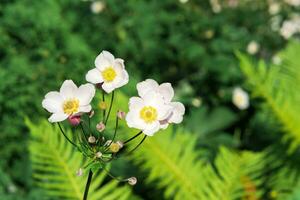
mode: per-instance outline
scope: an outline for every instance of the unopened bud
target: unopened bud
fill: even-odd
[[[93,117],[95,113],[94,114],[94,110],[91,110],[89,114],[89,118],[92,118]]]
[[[132,186],[136,184],[137,182],[137,178],[135,177],[131,177],[127,179],[129,185],[133,185]]]
[[[115,142],[118,144],[120,148],[123,148],[124,144],[123,142],[119,141]]]
[[[68,120],[71,125],[76,126],[80,124],[81,116],[79,115],[72,115],[68,117]]]
[[[101,158],[102,157],[102,153],[101,152],[97,152],[96,155],[97,158]]]
[[[124,111],[120,111],[120,109],[117,113],[117,117],[121,120],[125,118],[126,114]]]
[[[120,149],[120,148],[119,144],[115,143],[112,143],[109,147],[110,151],[114,153],[117,153]]]
[[[104,145],[105,146],[109,146],[112,142],[112,140],[107,140]]]
[[[107,106],[106,102],[103,101],[99,103],[99,107],[101,110],[105,110],[107,107]]]
[[[82,176],[83,174],[83,169],[81,167],[78,171],[77,169],[76,175],[78,176]]]
[[[105,129],[105,124],[103,122],[99,122],[96,126],[96,129],[100,132],[104,131]]]
[[[88,139],[88,142],[92,144],[94,144],[96,142],[96,138],[94,136],[90,136]]]

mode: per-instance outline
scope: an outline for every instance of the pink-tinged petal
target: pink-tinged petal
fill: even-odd
[[[96,68],[93,69],[88,71],[88,73],[86,75],[86,80],[89,82],[95,84],[104,82],[103,81],[103,79],[100,71]]]
[[[81,85],[76,92],[76,97],[79,99],[80,105],[88,105],[91,101],[95,95],[95,87],[91,84],[83,84],[85,85]]]
[[[62,85],[60,89],[60,93],[63,98],[66,99],[74,98],[75,94],[75,92],[76,92],[78,88],[77,87],[72,80],[65,80]]]
[[[119,58],[116,58],[115,61],[115,66],[119,66],[123,69],[125,69],[124,60]]]
[[[173,102],[170,104],[173,108],[172,115],[169,120],[170,123],[175,123],[177,124],[182,122],[183,120],[183,116],[185,112],[185,108],[183,104],[179,102]]]
[[[137,110],[141,109],[144,105],[144,102],[142,98],[138,97],[131,97],[129,100],[129,110]]]
[[[149,79],[146,80],[141,82],[137,84],[137,88],[139,96],[143,97],[150,91],[157,90],[159,85],[158,84],[155,80]]]
[[[48,121],[52,123],[56,122],[60,122],[66,120],[68,117],[68,115],[63,113],[56,113],[52,114],[48,120],[50,120]]]
[[[160,85],[158,89],[159,91],[159,93],[161,93],[165,101],[165,103],[167,103],[171,102],[171,101],[174,96],[174,91],[170,83],[164,83]]]
[[[114,87],[115,88],[119,88],[125,85],[129,82],[129,78],[128,74],[126,70],[123,69],[120,71],[115,70],[117,71],[117,76],[113,82],[112,83]]]

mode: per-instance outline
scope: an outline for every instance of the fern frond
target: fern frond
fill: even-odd
[[[243,55],[239,54],[238,56],[240,60],[240,66],[247,78],[247,82],[252,86],[252,90],[254,95],[262,97],[268,106],[282,126],[284,131],[288,134],[283,139],[291,141],[290,150],[291,153],[300,145],[300,123],[299,125],[300,117],[300,92],[300,63],[299,59],[300,51],[300,43],[296,41],[292,41],[286,49],[278,55],[282,58],[282,63],[280,66],[272,65],[268,66],[264,61],[261,61],[257,64],[253,63],[250,59]]]
[[[147,181],[155,181],[157,186],[165,189],[165,197],[172,199],[184,199],[191,200],[195,199],[212,200],[226,199],[230,200],[239,199],[243,197],[259,197],[261,192],[257,187],[261,184],[260,175],[261,170],[264,165],[262,154],[258,154],[247,152],[238,154],[221,147],[220,153],[215,161],[215,167],[207,162],[200,159],[201,152],[195,150],[197,138],[192,135],[184,133],[181,129],[172,135],[172,129],[169,129],[155,135],[147,140],[135,155],[133,159],[138,164],[145,170],[149,171],[149,175]]]
[[[44,121],[37,125],[32,123],[27,120],[27,124],[31,133],[31,139],[29,143],[30,158],[32,162],[33,176],[35,179],[38,186],[44,189],[48,197],[60,199],[74,199],[81,200],[83,196],[83,193],[86,182],[86,176],[80,177],[76,176],[76,171],[85,164],[83,157],[79,152],[75,151],[72,145],[68,143],[59,131],[59,129]],[[134,198],[129,187],[125,186],[118,186],[118,182],[112,181],[104,184],[104,180],[106,176],[105,172],[101,172],[94,176],[90,187],[89,198],[91,200],[100,200],[98,199],[109,200],[120,199],[125,200]],[[68,131],[66,134],[71,135]]]

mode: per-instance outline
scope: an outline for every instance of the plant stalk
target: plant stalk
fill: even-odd
[[[92,179],[93,174],[92,170],[89,170],[89,172],[87,182],[85,188],[83,199],[83,200],[87,200],[89,190]]]

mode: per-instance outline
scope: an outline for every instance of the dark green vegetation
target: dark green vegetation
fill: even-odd
[[[85,74],[93,65],[94,58],[101,50],[105,49],[124,59],[130,75],[130,83],[121,90],[128,96],[136,94],[135,87],[136,82],[151,77],[160,82],[172,82],[176,89],[177,98],[184,102],[187,108],[184,124],[167,130],[150,139],[130,161],[123,161],[111,167],[115,173],[125,175],[136,175],[141,181],[132,191],[123,185],[109,187],[117,196],[106,196],[114,200],[121,193],[144,199],[252,199],[299,199],[300,171],[299,149],[300,137],[299,97],[300,63],[299,59],[300,51],[299,42],[293,41],[286,50],[279,54],[282,58],[282,65],[275,65],[270,62],[273,55],[286,47],[286,42],[278,33],[271,30],[270,16],[267,3],[261,0],[242,3],[236,8],[225,7],[219,14],[212,13],[209,1],[191,1],[183,5],[175,0],[153,1],[131,0],[127,1],[111,0],[105,1],[105,9],[99,14],[93,14],[90,10],[90,2],[70,0],[2,0],[0,4],[0,114],[0,200],[39,199],[49,191],[34,185],[32,175],[35,147],[30,137],[50,138],[59,133],[52,129],[50,125],[42,121],[48,117],[40,105],[46,91],[58,89],[64,79],[72,79],[78,84],[83,83]],[[240,112],[231,102],[232,90],[235,86],[240,86],[247,90],[252,96],[249,109]],[[254,39],[261,45],[260,52],[250,59],[244,55],[248,43]],[[202,100],[202,106],[196,107],[191,103],[199,96]],[[25,124],[25,117],[39,125],[30,125],[30,130]],[[288,11],[283,9],[280,14],[284,18],[288,16]],[[116,183],[98,179],[105,185]],[[70,165],[71,160],[65,159],[66,165]],[[123,106],[128,98],[123,97]]]

